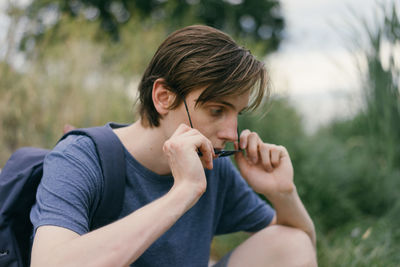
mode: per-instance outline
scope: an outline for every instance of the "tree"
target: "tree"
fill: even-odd
[[[27,9],[27,15],[32,22],[31,28],[26,34],[26,40],[31,37],[38,38],[49,28],[56,27],[62,16],[78,17],[82,16],[88,21],[100,20],[101,30],[107,32],[114,42],[120,39],[120,28],[134,16],[145,19],[150,17],[156,21],[162,21],[170,31],[188,24],[198,23],[212,26],[227,32],[238,38],[246,38],[261,45],[264,53],[276,50],[282,38],[282,33],[284,26],[284,21],[278,0],[172,0],[168,1],[162,0],[47,0],[34,0]]]

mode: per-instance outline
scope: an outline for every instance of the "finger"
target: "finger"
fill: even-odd
[[[263,144],[260,145],[260,153],[262,164],[264,168],[267,172],[271,172],[273,169],[271,161],[270,152],[269,146],[268,145],[263,143]]]
[[[238,166],[240,170],[245,169],[249,169],[247,168],[251,167],[251,166],[249,162],[246,158],[244,154],[245,153],[235,153],[234,156],[235,161],[236,161]],[[244,175],[243,177],[246,179]]]
[[[200,158],[202,162],[204,167],[208,169],[212,169],[213,168],[213,164],[214,152],[212,144],[210,140],[203,136],[204,135],[198,134],[200,135],[194,136],[192,137],[195,138],[195,142],[196,150],[198,149],[202,154]]]
[[[250,134],[251,133],[250,130],[246,129],[242,131],[240,135],[240,147],[241,149],[245,149],[247,146],[247,141],[248,137]]]
[[[257,134],[253,132],[248,136],[247,143],[248,141],[246,153],[247,151],[247,156],[251,161],[254,165],[255,164],[258,162],[258,150],[259,140],[260,140]]]
[[[280,163],[280,160],[282,153],[283,152],[276,147],[272,147],[274,148],[271,148],[270,153],[271,163],[274,168],[278,167]]]
[[[173,136],[175,135],[179,135],[187,132],[194,129],[191,128],[185,124],[180,124],[173,134]]]
[[[200,139],[196,139],[196,146],[202,158],[203,153],[200,149],[201,145],[203,147],[203,151],[205,148],[207,151],[211,151],[211,159],[218,157],[215,155],[214,148],[210,140],[206,137],[199,131],[196,129],[190,128],[190,130],[182,134],[180,137],[192,138],[193,137],[200,137]],[[203,140],[207,145],[208,147],[205,146],[203,142],[202,144]]]

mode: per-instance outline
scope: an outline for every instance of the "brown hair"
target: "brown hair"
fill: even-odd
[[[206,88],[198,98],[197,103],[203,103],[211,100],[215,101],[227,96],[238,95],[251,91],[251,102],[248,109],[253,109],[259,106],[265,94],[269,94],[266,84],[266,71],[263,63],[259,61],[246,49],[237,45],[227,34],[208,26],[194,25],[173,32],[159,47],[148,66],[139,85],[139,97],[140,103],[139,110],[143,125],[150,126],[159,126],[160,120],[160,114],[156,111],[152,99],[152,88],[156,79],[163,78],[165,87],[178,95],[170,108],[175,108],[181,104],[184,97],[193,90],[201,88]]]

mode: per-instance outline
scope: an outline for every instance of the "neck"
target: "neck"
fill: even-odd
[[[169,174],[171,171],[168,164],[167,158],[163,152],[163,145],[167,138],[160,127],[144,127],[140,120],[127,127],[114,130],[114,131],[130,154],[141,164],[148,169],[160,175]]]

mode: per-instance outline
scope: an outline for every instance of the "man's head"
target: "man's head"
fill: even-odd
[[[169,108],[173,109],[179,106],[184,98],[191,92],[200,88],[206,88],[196,102],[201,104],[231,96],[238,96],[249,92],[252,96],[249,109],[257,107],[266,93],[266,71],[264,65],[259,61],[247,50],[239,46],[226,34],[216,29],[206,26],[195,25],[184,28],[173,33],[161,44],[147,68],[139,85],[140,103],[139,109],[143,124],[150,127],[159,126],[161,116],[154,107],[152,96],[153,85],[156,80],[162,79],[164,87],[175,93],[177,97]]]

